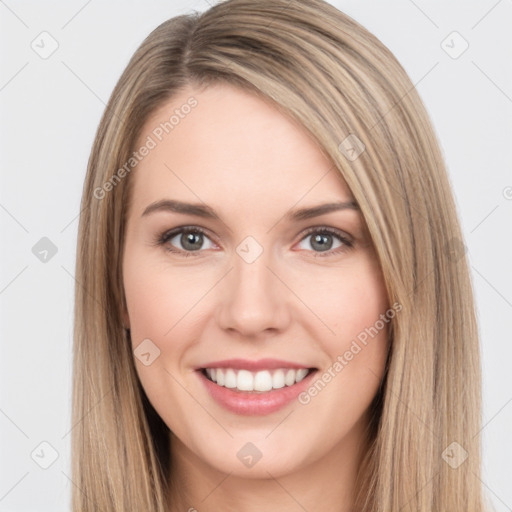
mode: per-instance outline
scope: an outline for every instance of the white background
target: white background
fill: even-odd
[[[75,250],[82,185],[93,137],[111,91],[136,48],[155,27],[170,17],[194,10],[203,11],[209,6],[206,0],[90,1],[49,2],[0,0],[0,140],[1,182],[0,201],[1,249],[0,300],[1,304],[0,405],[0,511],[68,511],[70,491],[71,363]],[[334,0],[330,2],[365,26],[388,46],[408,72],[429,111],[447,162],[467,245],[479,314],[484,385],[484,463],[483,482],[498,512],[512,510],[512,394],[510,321],[512,317],[512,220],[512,1],[397,0],[382,2],[371,0]],[[43,30],[49,32],[60,46],[48,59],[42,59],[30,46]],[[440,43],[455,30],[469,43],[469,47],[457,60],[447,55]],[[50,238],[58,252],[44,264],[31,251],[42,237]],[[59,456],[48,469],[42,469],[33,459],[50,462],[51,448],[39,444],[48,441]]]

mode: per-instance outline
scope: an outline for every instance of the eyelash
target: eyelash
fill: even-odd
[[[171,246],[166,244],[177,235],[185,232],[190,233],[201,234],[206,237],[210,238],[207,233],[203,229],[196,226],[185,226],[162,232],[162,233],[156,236],[153,245],[162,246],[167,251],[185,257],[193,256],[197,258],[203,250],[193,251],[184,251],[180,249],[171,248]],[[300,241],[312,234],[328,234],[336,237],[341,241],[343,245],[333,250],[319,252],[313,251],[315,257],[323,257],[335,255],[353,248],[353,243],[340,231],[336,229],[327,227],[311,227],[303,235]]]

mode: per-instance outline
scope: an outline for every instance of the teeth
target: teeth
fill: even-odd
[[[260,371],[255,374],[254,381],[254,389],[258,391],[269,391],[272,387],[272,377],[269,371]]]
[[[239,370],[228,368],[208,368],[205,371],[209,379],[221,386],[242,391],[268,391],[272,389],[279,389],[285,386],[291,386],[303,380],[308,375],[309,370],[304,368],[299,370],[289,369],[264,370],[256,372],[252,372],[245,370]]]
[[[284,378],[285,384],[288,386],[290,386],[294,384],[296,380],[296,371],[292,369],[288,370]]]
[[[308,373],[308,370],[306,369],[300,369],[297,371],[296,382],[299,382],[305,378]]]
[[[225,387],[229,388],[233,388],[237,387],[237,377],[235,372],[231,369],[227,369],[225,373],[225,384],[224,382]]]
[[[248,391],[252,391],[254,388],[254,378],[250,371],[244,370],[239,370],[237,377],[237,386],[236,386],[239,390]]]
[[[284,372],[282,371],[278,371],[273,374],[272,379],[272,388],[277,389],[281,388],[285,386],[285,381]]]

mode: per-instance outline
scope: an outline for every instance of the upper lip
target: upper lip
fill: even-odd
[[[209,362],[196,368],[196,370],[201,370],[207,368],[225,368],[242,369],[252,371],[261,371],[259,370],[286,368],[290,369],[313,368],[309,365],[282,360],[269,358],[264,359],[255,360],[237,359],[233,359]]]

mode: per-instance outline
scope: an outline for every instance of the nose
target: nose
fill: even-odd
[[[250,263],[238,255],[234,255],[233,268],[227,275],[223,281],[217,314],[217,322],[220,327],[225,330],[238,333],[241,338],[256,338],[271,332],[276,333],[286,329],[290,321],[290,299],[292,294],[285,284],[286,280],[280,276],[264,251],[256,260]]]

